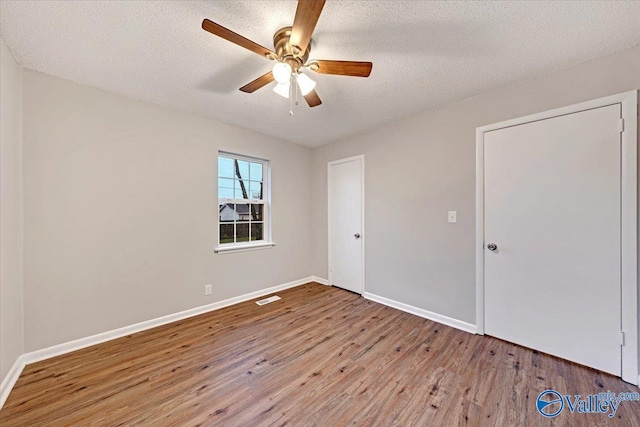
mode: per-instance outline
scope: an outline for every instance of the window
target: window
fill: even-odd
[[[270,227],[269,202],[269,161],[220,152],[218,158],[218,171],[219,243],[218,251],[224,251],[230,249],[263,246],[271,246],[269,233]]]

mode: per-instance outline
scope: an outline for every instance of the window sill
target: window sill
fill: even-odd
[[[262,242],[258,243],[235,245],[229,245],[219,246],[213,250],[214,252],[220,254],[236,252],[241,252],[262,249],[266,249],[275,246],[275,242]]]

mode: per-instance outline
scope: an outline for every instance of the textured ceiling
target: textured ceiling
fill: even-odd
[[[281,27],[292,24],[297,2],[293,1],[0,1],[0,6],[0,33],[18,61],[26,67],[138,99],[183,110],[307,146],[317,146],[360,133],[413,114],[476,95],[491,88],[511,84],[640,44],[640,2],[545,2],[327,1],[314,34],[311,58],[373,61],[373,70],[369,79],[312,74],[324,104],[311,110],[302,100],[293,117],[288,115],[288,101],[272,92],[270,85],[251,95],[237,89],[270,69],[272,62],[201,30],[201,21],[206,17],[271,49],[273,33]]]

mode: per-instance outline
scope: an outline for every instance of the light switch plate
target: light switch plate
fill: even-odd
[[[457,211],[448,211],[448,222],[451,223],[457,223]]]

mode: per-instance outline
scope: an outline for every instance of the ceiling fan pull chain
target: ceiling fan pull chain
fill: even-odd
[[[294,115],[293,110],[293,106],[294,102],[293,97],[293,76],[291,76],[290,79],[289,91],[290,109],[290,115],[292,116]]]

